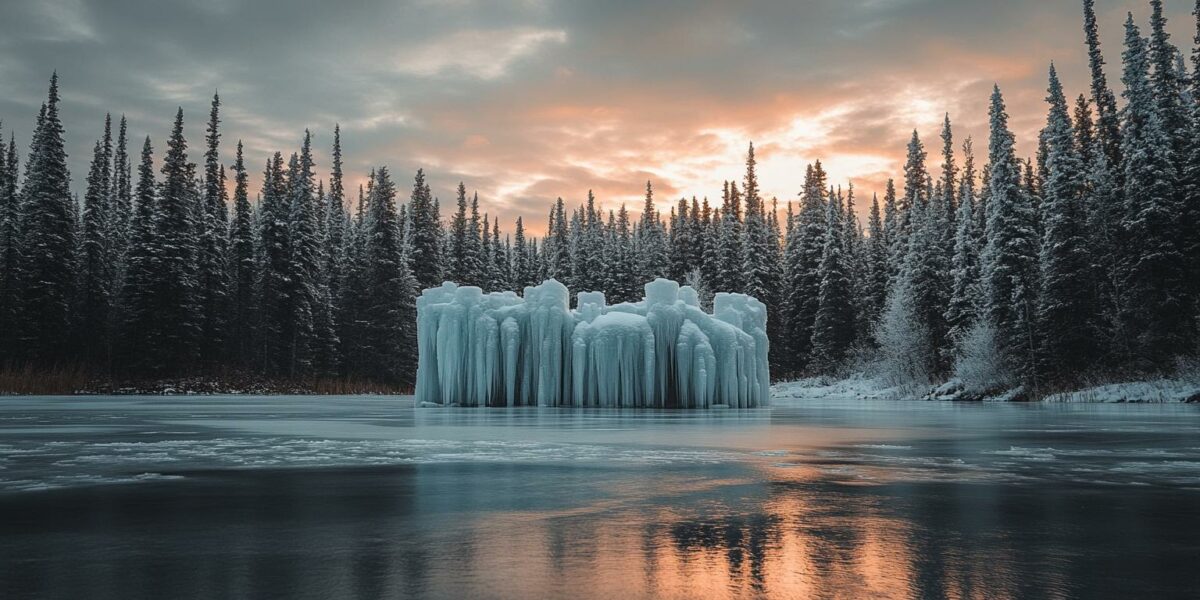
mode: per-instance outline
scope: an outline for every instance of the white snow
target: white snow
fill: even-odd
[[[1155,380],[1119,383],[1098,386],[1075,391],[1050,395],[1045,398],[1044,402],[1059,402],[1076,403],[1080,402],[1121,403],[1129,402],[1148,403],[1181,402],[1200,398],[1200,382],[1178,379],[1157,379]]]
[[[765,305],[746,294],[716,294],[713,315],[701,310],[696,290],[665,279],[658,279],[645,285],[645,300],[609,306],[600,292],[579,292],[577,310],[569,309],[569,290],[555,279],[524,289],[524,299],[511,292],[483,294],[479,288],[448,283],[424,291],[417,303],[419,360],[416,395],[418,405],[503,406],[568,406],[685,408],[710,408],[721,404],[736,408],[765,406],[769,395],[768,348]]]

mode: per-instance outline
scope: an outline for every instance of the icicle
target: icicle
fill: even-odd
[[[569,310],[569,290],[554,279],[525,289],[523,299],[512,292],[484,294],[478,287],[460,287],[450,283],[425,291],[418,300],[418,403],[469,406],[578,406],[680,408],[708,408],[718,405],[739,408],[765,406],[769,387],[765,305],[743,294],[716,294],[713,315],[702,311],[696,291],[663,278],[646,284],[644,301],[607,306],[602,292],[580,292],[577,310]]]

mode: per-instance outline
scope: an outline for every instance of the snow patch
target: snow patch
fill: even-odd
[[[1148,381],[1117,383],[1087,388],[1080,390],[1050,395],[1045,398],[1044,402],[1073,403],[1087,402],[1098,403],[1132,403],[1200,402],[1200,383],[1169,379],[1158,379]]]

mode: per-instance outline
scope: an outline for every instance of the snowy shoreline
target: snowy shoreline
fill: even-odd
[[[982,395],[969,394],[953,381],[935,386],[892,386],[858,374],[846,378],[818,377],[775,383],[771,389],[772,401],[786,400],[799,401],[823,399],[868,400],[920,400],[943,401],[1074,403],[1200,403],[1200,382],[1194,378],[1160,378],[1110,383],[1050,394],[1040,398],[1028,398],[1020,388],[1004,390]]]

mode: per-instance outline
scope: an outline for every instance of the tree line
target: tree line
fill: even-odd
[[[308,130],[294,154],[273,153],[263,164],[263,182],[252,202],[241,141],[231,165],[221,163],[220,98],[213,95],[200,164],[191,162],[180,108],[156,169],[154,143],[146,137],[139,155],[131,155],[126,120],[105,120],[80,199],[71,193],[55,74],[37,120],[22,179],[15,138],[0,147],[0,360],[12,366],[77,364],[123,377],[159,377],[238,370],[288,378],[358,377],[400,385],[411,384],[415,367],[415,299],[420,290],[450,280],[491,291],[514,290],[554,277],[575,290],[603,290],[611,303],[640,299],[642,283],[666,276],[694,286],[708,302],[713,291],[748,292],[768,305],[773,377],[839,373],[868,363],[894,382],[935,382],[954,377],[983,386],[1018,385],[1044,390],[1099,373],[1163,373],[1196,349],[1200,288],[1200,4],[1191,74],[1167,32],[1161,0],[1152,0],[1148,38],[1129,14],[1122,60],[1123,106],[1107,82],[1092,0],[1084,0],[1084,29],[1091,73],[1090,89],[1069,104],[1052,64],[1049,68],[1046,121],[1033,158],[1018,158],[999,87],[990,99],[986,161],[978,167],[971,139],[956,144],[949,115],[942,124],[939,171],[931,170],[925,144],[914,130],[900,182],[889,180],[882,198],[873,194],[865,224],[857,217],[855,187],[832,185],[819,160],[806,168],[803,192],[783,209],[760,194],[752,143],[742,179],[725,183],[719,202],[682,198],[664,215],[657,210],[651,182],[636,220],[624,205],[604,212],[591,192],[578,208],[554,202],[543,239],[530,238],[520,217],[508,236],[461,182],[447,219],[420,169],[403,203],[387,167],[376,167],[353,199],[344,187],[340,129],[335,127],[328,177],[319,176]]]

